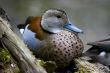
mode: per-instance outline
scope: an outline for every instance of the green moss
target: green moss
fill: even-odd
[[[10,63],[12,59],[9,53],[5,50],[0,47],[0,61],[4,63],[5,64],[9,63],[9,61]]]
[[[41,65],[48,73],[53,73],[57,67],[55,63],[56,62],[50,61],[46,61],[46,62],[42,60],[37,60],[37,64],[38,62],[40,66]]]

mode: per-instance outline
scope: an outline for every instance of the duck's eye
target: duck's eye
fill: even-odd
[[[59,16],[58,14],[57,18],[61,18],[60,14]]]

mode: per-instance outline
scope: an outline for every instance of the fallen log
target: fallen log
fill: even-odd
[[[1,42],[5,49],[7,49],[14,59],[16,60],[17,64],[21,71],[21,73],[46,73],[45,69],[43,69],[40,65],[36,63],[36,58],[35,58],[27,47],[19,37],[10,29],[10,25],[9,22],[1,17],[0,18],[0,36]]]

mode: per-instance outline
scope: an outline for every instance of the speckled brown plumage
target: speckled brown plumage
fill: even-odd
[[[68,65],[72,59],[79,56],[79,54],[80,56],[83,50],[83,46],[82,42],[77,35],[78,34],[75,34],[69,31],[65,30],[59,33],[50,35],[46,40],[42,41],[42,43],[41,47],[38,52],[40,57],[41,57],[45,60],[51,60],[55,61],[58,66],[60,67],[64,67]],[[42,52],[42,56],[41,54]]]

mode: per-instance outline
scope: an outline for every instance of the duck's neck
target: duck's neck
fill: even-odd
[[[43,40],[47,38],[50,34],[48,31],[43,30],[40,24],[40,17],[33,17],[30,22],[28,28],[30,30],[35,33],[35,37],[40,40]]]

